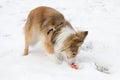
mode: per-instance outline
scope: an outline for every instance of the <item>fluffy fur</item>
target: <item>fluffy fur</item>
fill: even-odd
[[[79,48],[82,44],[84,40],[88,33],[87,31],[77,32],[75,31],[69,22],[65,20],[63,15],[59,12],[52,8],[43,6],[32,10],[28,16],[27,21],[25,25],[24,32],[25,30],[25,44],[24,55],[28,55],[29,45],[31,45],[37,43],[41,38],[43,45],[44,43],[44,47],[48,54],[55,55],[56,58],[57,56],[57,59],[61,59],[62,61],[62,57],[59,55],[65,55],[69,64],[71,64],[75,62],[75,58],[78,53],[78,50]]]

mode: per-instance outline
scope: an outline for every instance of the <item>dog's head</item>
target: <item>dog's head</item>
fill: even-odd
[[[69,36],[64,42],[64,46],[63,49],[65,50],[63,50],[65,53],[67,57],[67,61],[69,64],[73,64],[75,61],[75,57],[77,56],[79,48],[80,48],[84,41],[88,33],[88,31],[84,31],[82,32],[78,32]]]

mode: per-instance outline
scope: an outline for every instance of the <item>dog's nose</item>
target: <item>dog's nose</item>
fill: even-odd
[[[75,63],[71,63],[71,65],[75,65]]]

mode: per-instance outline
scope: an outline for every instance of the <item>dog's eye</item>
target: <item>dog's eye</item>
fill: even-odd
[[[72,55],[75,56],[76,54],[77,53],[73,52]]]

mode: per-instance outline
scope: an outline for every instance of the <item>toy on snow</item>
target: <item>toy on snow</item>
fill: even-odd
[[[71,65],[72,68],[77,70],[78,68],[78,66],[74,64]]]

